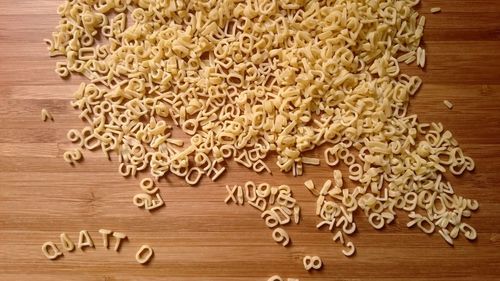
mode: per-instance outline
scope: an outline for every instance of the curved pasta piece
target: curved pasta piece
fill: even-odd
[[[343,249],[342,252],[345,256],[349,257],[353,255],[354,255],[355,251],[355,247],[353,243],[350,240],[346,245],[348,249],[347,250]]]
[[[48,259],[53,260],[54,260],[60,257],[61,256],[63,256],[63,254],[56,245],[52,242],[47,242],[42,245],[42,251],[43,253]]]
[[[275,228],[277,229],[274,229],[272,234],[273,238],[276,242],[281,244],[285,247],[290,243],[290,239],[288,234],[284,229],[280,228]]]
[[[137,252],[135,257],[137,262],[141,264],[145,264],[149,263],[152,258],[154,254],[154,252],[152,248],[148,245],[143,245]]]

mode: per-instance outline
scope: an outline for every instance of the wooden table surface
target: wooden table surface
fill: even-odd
[[[428,56],[426,71],[410,68],[406,72],[422,75],[424,86],[411,103],[411,112],[418,114],[421,121],[440,121],[454,133],[465,152],[477,162],[476,172],[457,178],[448,176],[458,194],[479,200],[480,208],[469,221],[479,232],[478,240],[471,243],[460,237],[452,248],[436,233],[429,236],[416,229],[406,229],[407,216],[402,215],[390,226],[379,232],[371,228],[362,213],[357,214],[358,231],[352,238],[357,248],[357,255],[349,259],[342,255],[340,245],[332,243],[332,233],[314,228],[319,219],[314,214],[314,198],[302,187],[306,178],[321,181],[331,176],[331,168],[306,169],[304,176],[297,178],[279,173],[273,166],[274,177],[256,175],[237,165],[230,165],[228,173],[218,182],[204,181],[197,187],[188,187],[178,179],[170,177],[159,185],[167,206],[151,214],[134,206],[130,199],[139,192],[138,179],[125,179],[117,173],[117,161],[107,161],[101,153],[85,153],[83,163],[72,168],[62,160],[63,150],[72,146],[64,137],[68,129],[83,127],[77,113],[68,104],[80,80],[61,81],[54,72],[55,60],[49,59],[43,39],[50,36],[59,19],[55,11],[59,0],[0,0],[0,280],[198,280],[265,280],[273,274],[307,280],[500,280],[500,90],[500,2],[496,0],[424,1],[420,9],[427,17],[425,44]],[[286,226],[293,242],[291,247],[284,248],[275,243],[258,212],[250,206],[225,205],[223,201],[226,195],[225,184],[241,184],[250,179],[290,185],[303,210],[301,224]],[[80,230],[89,230],[97,248],[67,254],[59,260],[49,261],[41,254],[41,245],[48,240],[58,243],[59,233],[66,232],[75,241]],[[98,231],[101,227],[126,233],[129,238],[119,253],[104,249]],[[150,244],[157,254],[149,265],[141,266],[134,261],[135,252],[142,244]],[[322,271],[307,273],[301,264],[303,255],[320,255],[325,263]],[[40,108],[46,108],[53,113],[56,122],[40,122]],[[428,9],[439,5],[443,11],[432,16]],[[453,110],[448,110],[441,102],[446,99],[454,104]]]

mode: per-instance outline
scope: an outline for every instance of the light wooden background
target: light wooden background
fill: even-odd
[[[53,71],[55,61],[48,58],[42,39],[50,35],[58,20],[56,13],[57,0],[15,1],[0,0],[0,280],[173,280],[226,280],[244,281],[265,280],[273,274],[305,280],[500,280],[500,118],[500,2],[496,0],[424,1],[420,9],[425,15],[433,5],[442,7],[443,13],[428,16],[425,39],[429,63],[425,71],[410,69],[410,73],[422,75],[425,85],[412,102],[411,111],[419,114],[421,121],[440,121],[453,132],[465,151],[477,161],[477,172],[457,178],[450,177],[458,194],[480,200],[480,209],[469,221],[479,232],[479,239],[471,244],[462,237],[457,240],[454,248],[448,246],[437,233],[429,236],[417,230],[405,228],[407,218],[401,215],[396,222],[382,231],[372,230],[361,213],[356,216],[359,229],[353,238],[358,254],[352,258],[344,257],[338,244],[333,244],[331,232],[315,230],[314,200],[301,184],[309,177],[319,182],[332,175],[330,168],[306,169],[305,176],[297,178],[281,174],[274,168],[274,177],[256,175],[232,164],[228,173],[217,184],[204,180],[200,186],[193,188],[172,177],[160,186],[167,205],[152,215],[132,205],[131,198],[139,191],[137,179],[124,179],[117,174],[117,161],[109,162],[99,153],[85,153],[85,162],[72,168],[61,159],[64,148],[72,147],[65,138],[66,130],[83,125],[68,103],[80,80],[61,81]],[[224,204],[225,184],[240,184],[249,179],[290,185],[304,210],[301,225],[286,226],[293,241],[292,247],[284,248],[275,243],[256,210],[247,205],[242,207]],[[86,251],[70,253],[55,262],[42,257],[41,246],[46,241],[58,242],[60,232],[66,232],[76,241],[78,230],[89,230],[97,247]],[[103,249],[98,228],[106,228],[127,233],[130,240],[124,244],[120,253]],[[135,251],[146,242],[155,248],[156,256],[149,266],[141,266],[134,261]],[[301,260],[304,255],[320,255],[325,263],[323,271],[308,273],[303,269]],[[48,108],[55,116],[55,123],[41,123],[40,108]],[[456,106],[450,111],[441,103],[446,98]]]

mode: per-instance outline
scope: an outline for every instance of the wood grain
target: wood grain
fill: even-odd
[[[273,274],[305,280],[500,280],[500,195],[498,191],[500,158],[500,2],[496,0],[424,1],[419,10],[428,16],[425,37],[428,60],[425,72],[411,67],[404,71],[422,76],[425,85],[411,103],[411,112],[417,113],[421,121],[440,121],[453,132],[465,151],[477,161],[477,171],[459,178],[449,177],[458,194],[479,199],[480,209],[469,221],[479,232],[479,239],[472,244],[459,237],[454,248],[450,247],[436,234],[428,236],[415,229],[406,229],[406,216],[400,216],[394,224],[381,231],[375,231],[368,224],[362,214],[357,215],[359,230],[353,238],[358,254],[352,258],[344,257],[329,232],[315,230],[314,200],[301,185],[307,177],[320,181],[332,173],[328,167],[307,168],[303,178],[280,174],[275,168],[273,177],[256,175],[236,165],[230,165],[229,171],[217,184],[203,179],[201,186],[192,188],[172,177],[162,182],[160,187],[167,206],[150,215],[132,205],[131,199],[138,191],[138,179],[124,179],[117,174],[117,161],[107,161],[101,153],[85,153],[85,162],[70,168],[61,158],[63,150],[71,146],[65,138],[66,130],[83,125],[68,103],[80,80],[76,77],[64,82],[53,72],[55,60],[49,59],[42,38],[49,37],[58,20],[55,10],[60,0],[16,1],[0,0],[0,280],[107,280],[150,280],[193,281],[207,280],[236,281],[265,280]],[[300,225],[286,227],[294,243],[289,249],[278,246],[256,211],[248,206],[227,206],[222,202],[226,194],[224,184],[241,183],[249,179],[290,184],[303,209],[303,220]],[[66,232],[76,241],[79,230],[89,230],[96,244],[96,249],[71,253],[56,261],[49,261],[42,256],[41,245],[48,240],[56,242],[60,232]],[[126,233],[130,239],[124,243],[119,253],[104,249],[98,231],[102,227]],[[143,244],[150,244],[156,251],[155,259],[147,266],[139,266],[134,259],[135,252]],[[321,272],[306,273],[300,259],[307,254],[321,255],[325,265]],[[47,108],[55,117],[55,123],[41,123],[40,116],[41,107]],[[448,110],[441,102],[446,99],[454,103],[454,110]],[[432,16],[428,9],[439,5],[443,11]]]

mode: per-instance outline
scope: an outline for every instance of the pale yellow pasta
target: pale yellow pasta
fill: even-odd
[[[249,204],[255,208],[263,212],[264,211],[265,211],[267,206],[267,202],[264,198],[258,197],[254,200],[256,201],[251,201],[247,203]]]
[[[264,211],[261,215],[261,219],[262,217],[265,221],[267,227],[272,228],[273,228],[279,224],[280,224],[279,218],[277,213],[269,210],[266,211]]]
[[[283,280],[280,276],[276,275],[271,276],[268,280],[269,281],[283,281]]]
[[[446,107],[451,110],[453,108],[453,104],[449,101],[448,100],[444,100],[443,102]]]
[[[75,248],[74,242],[70,239],[66,233],[61,233],[60,238],[60,239],[62,246],[63,250],[70,252],[74,250]]]
[[[88,231],[84,230],[82,230],[81,232],[80,230],[79,237],[77,247],[81,250],[82,250],[86,247],[88,247],[93,248],[94,246],[93,240],[92,240],[90,235],[89,235]]]
[[[237,200],[237,204],[242,205],[244,201],[244,197],[243,190],[242,186],[239,186],[238,184],[237,189],[237,194],[236,196]]]
[[[430,12],[433,13],[438,13],[442,10],[441,9],[440,7],[432,7],[431,9],[430,7]]]
[[[259,173],[265,170],[266,171],[271,174],[271,170],[268,167],[263,161],[259,159],[255,162],[254,162],[252,166],[254,171],[258,173]]]
[[[246,200],[250,202],[252,202],[257,199],[256,188],[255,182],[249,181],[244,184],[244,195]]]
[[[136,167],[132,165],[126,165],[125,163],[121,163],[119,167],[119,172],[122,176],[126,177],[130,176],[134,177],[135,176],[137,171],[137,167]]]
[[[159,193],[156,193],[155,196],[156,198],[153,197],[151,200],[147,200],[145,204],[145,209],[149,211],[155,210],[156,209],[164,205],[164,201]]]
[[[441,229],[439,230],[438,231],[438,232],[443,238],[447,243],[453,246],[454,244],[453,240],[450,236],[449,231],[446,229]]]
[[[215,165],[218,162],[214,162],[216,163],[213,163],[212,167],[206,174],[209,176],[211,176],[211,180],[214,181],[218,178],[226,171],[226,167],[223,167],[219,169],[216,168]]]
[[[328,181],[325,181],[320,192],[320,195],[325,196],[327,195],[332,185],[332,181],[330,180],[326,180]]]
[[[231,188],[227,185],[226,184],[226,189],[228,193],[228,195],[225,199],[224,201],[226,204],[230,202],[238,203],[236,198],[238,189],[238,187],[239,186],[235,185]]]
[[[289,244],[290,240],[288,233],[283,229],[281,228],[278,228],[274,229],[272,234],[273,238],[276,242],[281,244],[285,247]]]
[[[105,229],[99,229],[98,233],[99,232],[102,236],[103,242],[103,247],[106,249],[110,248],[109,247],[109,235],[113,233],[113,231]]]
[[[267,183],[262,183],[258,185],[256,190],[256,194],[260,197],[264,198],[268,197],[271,193],[271,186]]]
[[[269,210],[264,212],[263,214],[267,212],[269,212],[273,214],[273,217],[277,219],[280,225],[284,225],[289,223],[291,221],[290,218],[291,213],[289,213],[289,209],[281,207],[274,207]]]
[[[434,231],[435,226],[434,225],[427,217],[422,217],[422,219],[417,222],[418,227],[424,232],[428,234],[433,233]],[[425,221],[425,225],[424,223]]]
[[[300,206],[296,205],[295,207],[294,205],[293,212],[294,217],[294,221],[297,225],[300,221]]]
[[[461,232],[463,232],[465,237],[470,240],[475,240],[477,236],[476,230],[472,227],[466,223],[460,223],[460,225],[459,227]]]
[[[63,157],[64,161],[70,164],[74,164],[79,161],[82,160],[82,154],[80,150],[81,149],[76,149],[72,150],[64,152]]]
[[[276,202],[281,206],[288,209],[293,209],[296,203],[296,199],[291,196],[292,195],[285,192],[279,192],[278,196],[277,197]]]
[[[195,185],[200,181],[203,174],[204,174],[203,170],[197,167],[192,167],[188,172],[185,177],[185,181],[190,185]]]
[[[54,119],[52,115],[49,111],[44,108],[44,109],[41,110],[41,118],[43,122],[46,122],[47,120],[54,121]]]
[[[57,62],[56,64],[56,68],[55,72],[62,78],[65,78],[69,76],[70,74],[69,70],[67,66],[67,63],[63,62]]]
[[[137,252],[135,257],[137,262],[141,264],[146,264],[150,261],[154,254],[154,252],[152,248],[148,245],[143,245]]]
[[[355,247],[354,245],[350,240],[346,245],[348,249],[347,250],[343,249],[342,252],[344,255],[348,257],[353,255],[355,252]]]
[[[69,140],[74,143],[78,142],[82,145],[83,145],[82,141],[82,137],[80,132],[78,130],[72,129],[68,131],[67,136],[68,140]]]
[[[319,194],[317,190],[315,188],[314,184],[312,180],[307,180],[304,184],[307,189],[314,195],[317,196],[319,196]]]
[[[333,237],[333,241],[335,242],[339,241],[342,244],[344,244],[344,240],[342,231],[337,231],[335,235]]]
[[[56,259],[61,256],[63,256],[63,254],[56,245],[52,242],[47,242],[42,245],[42,252],[48,259],[52,260]]]
[[[320,257],[316,256],[305,256],[303,259],[304,268],[308,271],[312,269],[318,270],[321,269],[322,265],[322,261]]]
[[[334,226],[335,226],[335,221],[331,220],[332,221],[328,220],[324,220],[326,221],[322,221],[316,225],[316,228],[320,229],[321,228],[324,226],[328,226],[328,228],[331,232],[332,231]]]
[[[121,244],[122,240],[127,239],[127,235],[123,233],[114,231],[112,234],[115,239],[115,244],[114,249],[117,253],[119,251]]]
[[[340,170],[334,170],[333,173],[333,177],[335,185],[335,187],[342,188],[343,186],[342,174]]]
[[[145,192],[149,194],[154,194],[159,191],[158,187],[155,187],[155,185],[154,181],[150,178],[144,178],[140,183],[140,188]]]
[[[154,198],[153,196],[146,193],[141,193],[136,195],[135,195],[133,199],[133,203],[138,207],[143,207],[147,210],[153,210],[163,206],[164,202],[159,193],[156,193]]]

